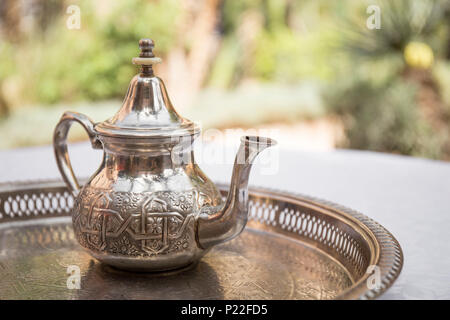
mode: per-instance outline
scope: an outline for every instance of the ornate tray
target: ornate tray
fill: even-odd
[[[129,273],[104,266],[94,259],[77,244],[73,234],[69,214],[74,200],[61,181],[0,184],[0,299],[351,299],[373,299],[390,287],[400,273],[403,262],[402,251],[397,241],[385,228],[362,214],[335,204],[301,195],[258,188],[250,189],[250,209],[251,219],[242,235],[232,241],[216,247],[203,258],[198,265],[188,270],[161,274]],[[223,184],[220,190],[227,190]]]

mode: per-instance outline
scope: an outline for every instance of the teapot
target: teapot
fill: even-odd
[[[172,106],[163,81],[155,75],[152,66],[162,60],[153,54],[154,42],[150,39],[141,39],[139,43],[140,51],[139,57],[133,58],[133,63],[140,66],[140,71],[131,81],[122,106],[114,116],[103,122],[95,123],[85,115],[73,112],[64,112],[54,131],[53,144],[58,169],[75,200],[72,212],[73,229],[77,241],[95,258],[101,262],[117,268],[133,271],[155,272],[179,269],[193,265],[214,246],[234,238],[242,232],[248,220],[248,181],[252,163],[260,152],[277,143],[269,138],[246,136],[241,138],[241,143],[235,159],[229,192],[225,201],[211,180],[204,174],[195,162],[192,144],[201,131],[198,124],[180,116]],[[71,166],[67,146],[67,138],[70,127],[76,121],[86,130],[93,149],[103,149],[103,159],[100,166],[81,188]]]

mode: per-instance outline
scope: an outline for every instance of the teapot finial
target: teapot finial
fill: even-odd
[[[148,76],[153,76],[153,70],[152,65],[162,62],[161,58],[155,56],[152,49],[156,46],[153,40],[149,38],[144,38],[139,41],[140,52],[139,56],[132,59],[133,64],[140,65],[141,67],[141,75]]]
[[[146,38],[144,38],[139,41],[139,47],[141,51],[139,57],[144,58],[146,58],[155,57],[154,52],[153,54],[154,42],[152,39]]]

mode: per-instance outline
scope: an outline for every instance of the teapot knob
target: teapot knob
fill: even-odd
[[[153,54],[154,42],[152,39],[146,38],[144,38],[139,41],[139,47],[141,51],[139,57],[144,58],[155,57],[154,52]]]
[[[162,62],[161,58],[154,56],[153,49],[155,45],[153,40],[148,38],[144,38],[139,41],[140,52],[139,56],[132,59],[133,64],[140,65],[141,67],[141,75],[152,76],[153,74],[152,65]]]

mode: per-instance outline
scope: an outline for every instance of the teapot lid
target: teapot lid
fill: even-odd
[[[153,52],[154,44],[153,40],[149,39],[141,39],[139,42],[140,56],[132,59],[133,64],[140,65],[141,68],[140,73],[133,77],[130,84],[122,106],[114,116],[103,122],[99,123],[95,126],[95,130],[101,135],[117,137],[150,138],[166,138],[198,134],[201,131],[199,125],[189,120],[184,118],[177,113],[169,99],[165,86],[162,80],[154,75],[152,65],[161,62],[160,58],[155,56]]]

